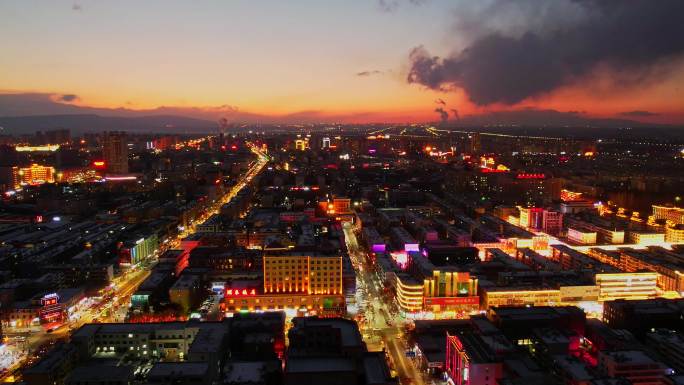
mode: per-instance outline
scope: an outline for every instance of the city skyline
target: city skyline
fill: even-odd
[[[681,31],[681,2],[663,1],[652,7],[644,2],[617,3],[556,1],[547,3],[465,2],[384,0],[344,2],[265,2],[257,5],[246,2],[159,3],[7,2],[0,5],[5,53],[0,61],[0,116],[14,116],[93,113],[105,116],[178,115],[213,120],[221,118],[248,123],[294,123],[335,122],[344,123],[457,121],[461,118],[496,115],[510,112],[543,116],[550,111],[569,117],[615,119],[674,125],[684,125],[684,74],[683,47],[674,36]],[[636,33],[619,30],[624,23],[635,25]]]
[[[0,298],[0,383],[25,385],[684,385],[684,28],[684,0],[151,0],[147,1],[23,0],[0,2]]]

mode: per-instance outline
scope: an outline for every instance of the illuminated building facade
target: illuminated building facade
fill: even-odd
[[[39,319],[41,324],[47,329],[57,327],[66,322],[71,314],[78,308],[79,304],[84,298],[84,292],[80,289],[62,289],[62,290],[44,295],[40,299]]]
[[[567,234],[568,239],[578,244],[585,245],[589,245],[596,244],[597,240],[597,233],[594,231],[582,228],[569,228]]]
[[[395,283],[397,301],[400,307],[404,312],[413,313],[418,312],[423,310],[424,296],[424,285],[420,282],[405,274],[401,274],[396,277],[396,285]]]
[[[243,312],[280,311],[285,311],[289,316],[302,315],[337,316],[345,314],[346,310],[345,295],[337,295],[281,294],[265,294],[250,290],[245,292],[231,289],[227,289],[221,306],[223,311],[230,313]]]
[[[53,152],[57,151],[60,147],[60,145],[58,144],[46,144],[48,145],[34,146],[15,146],[15,150],[18,152]]]
[[[108,173],[117,174],[124,174],[128,173],[128,147],[126,141],[126,133],[118,131],[109,131],[103,133],[103,153],[104,161]]]
[[[514,351],[512,344],[503,338],[496,338],[497,345],[494,349],[490,346],[485,337],[473,332],[466,332],[453,335],[447,332],[446,360],[445,362],[447,378],[447,384],[454,385],[495,385],[504,375],[504,369],[502,361],[496,356]]]
[[[537,229],[541,229],[543,222],[543,216],[544,210],[541,208],[536,208],[532,207],[530,208],[520,208],[519,225],[526,228]]]
[[[58,325],[63,323],[65,317],[65,313],[64,309],[62,305],[59,301],[59,295],[56,293],[52,293],[46,295],[41,298],[41,307],[39,314],[41,323],[51,325]]]
[[[312,315],[331,316],[339,316],[345,314],[346,310],[345,294],[343,290],[343,265],[342,256],[310,255],[295,253],[285,253],[278,255],[264,255],[263,260],[263,287],[253,286],[245,287],[231,286],[226,288],[224,292],[224,299],[221,306],[222,310],[228,313],[262,311],[284,311],[290,316]]]
[[[525,289],[497,288],[488,288],[482,291],[482,309],[488,309],[495,307],[526,306],[556,306],[561,304],[561,289],[545,289],[529,288]]]
[[[36,164],[33,164],[28,167],[13,167],[12,169],[13,183],[15,188],[19,188],[23,185],[34,185],[46,183],[54,183],[56,174],[54,167],[48,166],[44,166]]]
[[[658,273],[654,272],[636,272],[632,273],[620,273],[596,274],[595,278],[596,284],[599,288],[599,301],[609,301],[619,299],[628,299],[630,300],[655,298],[657,293],[657,287]]]
[[[653,213],[652,215],[655,220],[665,220],[668,224],[675,225],[680,224],[684,224],[684,208],[681,208],[672,206],[668,206],[652,205]]]
[[[656,298],[657,292],[658,272],[639,272],[637,273],[600,273],[595,275],[595,285],[562,285],[550,288],[536,287],[488,287],[481,290],[482,296],[482,309],[489,309],[493,307],[532,306],[551,306],[570,305],[585,301],[611,301],[620,299],[631,300]]]
[[[660,253],[652,252],[648,250],[640,250],[628,248],[624,248],[619,251],[620,268],[626,272],[633,273],[646,270],[658,273],[657,280],[657,286],[663,290],[680,292],[684,291],[684,273],[680,272],[681,268],[678,257],[669,255],[667,251]]]
[[[348,215],[352,213],[351,208],[351,200],[348,198],[334,198],[331,200],[325,200],[319,201],[319,207],[322,211],[328,215]]]
[[[425,278],[424,283],[424,293],[426,297],[458,297],[471,296],[477,292],[477,278],[470,277],[470,272],[453,272],[434,270],[431,277]]]
[[[343,294],[342,283],[342,256],[319,256],[292,254],[294,255],[283,254],[285,255],[263,256],[263,263],[264,275],[263,290],[265,294],[275,293],[329,294]]]
[[[135,265],[151,257],[154,253],[158,251],[159,243],[158,237],[155,233],[151,233],[136,240],[130,240],[123,242],[119,250],[120,262],[123,264],[130,264]]]
[[[586,221],[571,217],[566,219],[568,228],[583,233],[596,233],[596,242],[600,243],[617,244],[622,244],[625,240],[625,231],[619,224],[611,223],[610,221],[594,220]],[[587,242],[591,242],[591,237],[583,236],[582,234],[574,233],[575,239],[570,239],[578,243]],[[568,233],[568,239],[571,236],[570,231]]]
[[[583,196],[582,198],[583,193],[571,191],[566,189],[562,189],[560,195],[561,200],[565,202],[568,202],[579,201],[583,200]]]
[[[636,232],[630,231],[628,237],[629,242],[632,243],[642,245],[653,245],[660,244],[665,242],[665,233],[654,233]]]
[[[309,147],[309,140],[307,139],[298,139],[296,140],[295,141],[295,149],[299,151],[304,151],[308,149]]]
[[[477,294],[477,279],[470,276],[470,272],[449,272],[434,270],[432,276],[426,277],[421,281],[406,274],[397,274],[395,285],[397,301],[402,311],[407,313],[430,312],[437,316],[452,313],[470,313],[479,309],[479,298]]]
[[[672,243],[684,243],[684,225],[679,224],[672,226],[666,226],[665,233],[665,241]]]

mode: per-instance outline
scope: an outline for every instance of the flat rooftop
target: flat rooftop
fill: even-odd
[[[300,373],[323,372],[336,372],[355,371],[356,367],[351,358],[331,357],[327,358],[321,357],[292,357],[287,360],[285,371],[287,373]]]

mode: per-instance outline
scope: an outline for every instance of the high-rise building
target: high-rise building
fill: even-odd
[[[480,133],[470,133],[472,134],[468,134],[466,145],[467,152],[470,154],[479,154],[481,151],[481,146]]]
[[[128,150],[126,140],[126,133],[119,131],[111,131],[103,133],[103,155],[107,172],[114,174],[124,174],[128,173]]]

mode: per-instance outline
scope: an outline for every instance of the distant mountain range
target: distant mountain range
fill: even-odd
[[[173,107],[163,106],[147,109],[111,108],[84,106],[70,103],[65,100],[74,98],[78,101],[78,96],[43,93],[0,93],[0,133],[16,135],[57,128],[67,128],[76,133],[109,130],[122,130],[137,132],[199,133],[215,132],[220,119],[235,127],[246,127],[257,125],[320,124],[333,124],[333,122],[366,121],[372,122],[381,119],[382,114],[366,113],[328,114],[323,111],[301,111],[278,115],[253,113],[228,104],[216,107]],[[456,110],[440,115],[447,120],[431,123],[447,127],[488,127],[579,128],[656,128],[669,129],[677,127],[637,121],[638,116],[658,116],[657,112],[635,111],[619,114],[611,118],[600,118],[592,117],[582,111],[562,111],[529,107],[521,107],[503,111],[490,111],[475,115],[459,114]],[[414,123],[408,117],[406,123]]]
[[[144,116],[138,117],[120,117],[102,116],[94,114],[66,114],[64,115],[40,115],[34,116],[0,117],[0,134],[30,134],[36,131],[63,128],[67,128],[74,132],[86,132],[110,130],[121,130],[135,132],[205,133],[215,131],[218,125],[214,121],[171,115]]]

